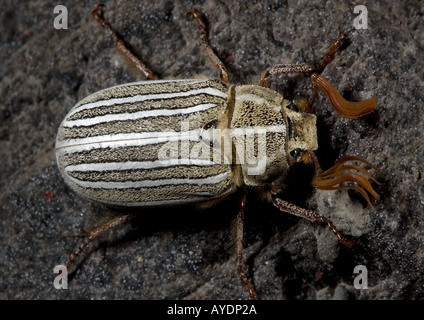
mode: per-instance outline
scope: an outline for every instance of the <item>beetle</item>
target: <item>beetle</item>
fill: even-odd
[[[274,66],[263,73],[259,85],[232,86],[225,67],[211,47],[202,14],[196,9],[188,13],[197,23],[206,52],[220,73],[220,79],[157,80],[157,76],[127,49],[124,42],[103,16],[103,6],[99,5],[93,11],[93,16],[111,35],[120,50],[149,80],[120,85],[102,90],[87,97],[75,105],[65,117],[58,130],[55,149],[58,167],[66,183],[78,194],[92,201],[115,207],[144,207],[194,204],[200,207],[212,205],[240,191],[239,211],[236,220],[236,255],[240,280],[253,300],[258,297],[246,274],[243,264],[243,226],[245,202],[244,188],[255,187],[260,195],[280,210],[314,221],[319,221],[327,225],[343,244],[350,247],[355,243],[343,237],[331,221],[314,211],[301,208],[278,197],[283,182],[291,166],[298,162],[315,164],[315,174],[312,179],[312,186],[319,189],[351,188],[359,192],[372,207],[367,191],[375,198],[379,196],[368,180],[375,180],[366,169],[346,162],[355,161],[378,169],[364,159],[353,156],[343,157],[331,168],[323,173],[314,152],[318,147],[315,115],[310,113],[318,90],[323,92],[334,109],[344,117],[356,118],[372,113],[378,102],[373,98],[358,102],[349,102],[343,99],[321,73],[347,39],[340,34],[320,63],[314,66],[303,64]],[[302,73],[310,77],[313,92],[310,103],[303,105],[287,100],[279,93],[270,89],[273,74]],[[134,214],[124,214],[95,228],[66,264],[67,270],[86,246],[101,234],[131,219]]]

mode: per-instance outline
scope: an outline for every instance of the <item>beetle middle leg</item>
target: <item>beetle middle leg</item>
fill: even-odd
[[[244,219],[245,197],[244,193],[239,201],[239,210],[236,221],[236,253],[238,268],[239,273],[242,284],[247,289],[249,293],[250,299],[254,300],[258,299],[257,293],[253,287],[249,282],[248,277],[244,269],[243,262],[243,241]]]
[[[207,53],[209,57],[218,69],[220,73],[220,78],[224,83],[229,84],[229,78],[225,66],[215,53],[210,45],[206,28],[206,26],[199,11],[195,9],[187,13],[188,16],[192,16],[196,21],[198,25],[201,35],[201,39],[206,49],[206,53]]]
[[[105,20],[103,16],[103,10],[104,4],[99,4],[92,12],[93,16],[110,34],[113,39],[116,43],[117,47],[121,52],[123,54],[134,64],[136,68],[144,74],[148,80],[155,80],[159,78],[139,59],[128,49],[124,42],[119,36],[118,34],[113,28],[108,21]]]

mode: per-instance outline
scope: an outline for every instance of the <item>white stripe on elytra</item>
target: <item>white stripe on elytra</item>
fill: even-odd
[[[196,202],[202,202],[216,198],[217,198],[217,195],[210,195],[209,197],[203,196],[205,197],[196,197],[184,199],[164,200],[151,201],[129,202],[109,201],[102,199],[97,200],[101,202],[104,204],[111,205],[125,206],[130,207],[156,206],[176,205],[181,204],[186,204]]]
[[[194,130],[183,132],[170,131],[162,132],[125,133],[110,135],[97,136],[85,138],[57,141],[56,148],[56,153],[60,149],[65,149],[66,153],[70,153],[98,148],[114,148],[126,146],[140,146],[170,142],[175,141],[200,141],[199,134],[201,129]]]
[[[145,161],[136,161],[118,162],[96,163],[87,163],[67,166],[65,169],[65,172],[75,172],[98,171],[118,171],[122,170],[145,169],[152,169],[162,167],[166,167],[178,165],[208,166],[217,165],[213,161],[202,159],[193,159],[187,158],[185,159],[171,159],[167,160]]]
[[[148,110],[131,113],[110,114],[83,119],[73,120],[66,120],[66,118],[62,123],[62,127],[88,126],[112,121],[118,121],[133,120],[150,117],[165,116],[170,116],[182,114],[188,114],[207,110],[213,108],[217,106],[217,104],[202,104],[186,108],[168,109],[158,109]]]
[[[172,99],[174,98],[191,96],[203,93],[227,99],[227,93],[221,91],[212,87],[208,87],[204,88],[200,88],[184,92],[166,93],[152,94],[136,95],[131,97],[117,98],[107,99],[85,104],[71,110],[67,116],[67,118],[78,112],[84,110],[105,106],[109,106],[122,104],[129,103],[134,103],[148,100],[161,99]]]
[[[210,177],[206,178],[190,179],[163,179],[153,180],[131,181],[118,182],[96,181],[82,181],[77,179],[70,176],[67,177],[71,182],[79,186],[84,188],[103,189],[118,189],[141,188],[145,188],[162,186],[167,185],[181,185],[185,184],[194,185],[199,185],[197,186],[212,184],[217,184],[225,180],[230,176],[230,172],[226,172]]]

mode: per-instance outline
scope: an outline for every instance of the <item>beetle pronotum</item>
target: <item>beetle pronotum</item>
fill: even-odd
[[[102,5],[93,10],[93,16],[112,36],[118,47],[145,75],[148,81],[120,85],[97,92],[80,101],[66,116],[57,132],[56,151],[58,167],[67,184],[79,194],[93,201],[112,206],[125,207],[169,206],[193,203],[200,206],[213,204],[246,187],[255,187],[261,195],[280,210],[314,221],[321,221],[329,227],[345,246],[350,246],[354,243],[344,238],[330,221],[314,211],[301,208],[277,197],[282,183],[291,165],[297,162],[314,163],[316,173],[312,180],[312,186],[321,189],[351,188],[358,191],[371,204],[367,191],[375,198],[380,198],[367,180],[372,176],[360,166],[344,164],[349,161],[361,162],[375,169],[370,163],[360,157],[343,157],[330,169],[323,173],[313,152],[318,148],[315,116],[309,113],[318,90],[326,95],[334,109],[344,117],[355,118],[371,113],[378,102],[374,98],[359,102],[346,102],[320,73],[333,58],[336,52],[347,39],[339,36],[320,63],[313,67],[306,64],[273,66],[262,75],[259,85],[234,86],[230,84],[226,68],[210,46],[205,25],[198,10],[187,13],[197,22],[207,54],[220,72],[220,80],[207,79],[161,80],[130,52],[111,26],[103,17]],[[303,73],[311,78],[313,93],[310,103],[293,111],[293,104],[278,93],[269,89],[272,74]],[[257,295],[244,269],[242,252],[245,197],[242,191],[236,221],[236,253],[239,275],[251,298],[256,299]],[[133,214],[125,214],[105,223],[92,231],[87,239],[71,257],[66,266],[70,267],[84,247],[104,232],[131,219]],[[348,181],[355,184],[339,185]]]

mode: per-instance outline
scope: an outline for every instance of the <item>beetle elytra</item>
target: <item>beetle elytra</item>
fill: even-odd
[[[330,169],[323,173],[313,151],[318,148],[316,118],[310,111],[318,89],[326,95],[334,109],[344,117],[355,118],[371,113],[378,103],[374,98],[359,102],[346,102],[320,73],[347,39],[340,36],[332,45],[320,63],[313,67],[306,64],[273,66],[262,75],[259,85],[235,86],[231,84],[225,67],[210,46],[205,25],[199,12],[194,10],[188,14],[197,22],[207,54],[220,71],[220,80],[212,79],[161,80],[128,50],[113,28],[103,17],[102,5],[93,10],[94,18],[110,33],[120,49],[150,81],[145,81],[120,85],[94,93],[76,104],[65,117],[58,131],[56,143],[56,156],[59,169],[66,182],[74,191],[90,200],[111,206],[126,207],[170,206],[194,203],[200,206],[213,204],[246,187],[255,187],[262,196],[280,210],[311,220],[325,223],[345,245],[350,246],[354,243],[345,239],[330,221],[314,211],[301,208],[281,199],[277,195],[291,165],[297,162],[314,163],[316,173],[312,180],[312,186],[321,189],[351,188],[359,192],[371,204],[367,191],[375,198],[380,198],[367,179],[373,179],[366,169],[345,162],[356,161],[377,169],[360,157],[343,157]],[[305,106],[297,106],[298,110],[293,110],[293,103],[270,88],[272,74],[303,73],[310,77],[313,90],[312,100]],[[245,197],[242,191],[236,223],[236,254],[240,279],[253,300],[257,295],[244,269],[242,252]],[[86,245],[108,230],[131,219],[133,214],[125,214],[96,228],[66,263],[68,269]],[[350,181],[353,185],[340,185]]]

